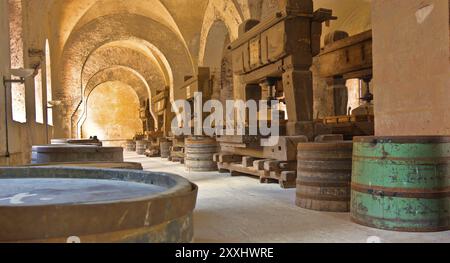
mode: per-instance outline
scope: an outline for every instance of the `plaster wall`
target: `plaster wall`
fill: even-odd
[[[374,45],[374,72],[376,123],[376,135],[450,135],[450,105],[448,101],[450,97],[449,27],[449,2],[445,0],[378,0],[372,2]]]
[[[86,121],[82,128],[82,133],[83,137],[87,138],[91,136],[97,136],[102,140],[125,140],[134,137],[135,133],[142,132],[143,127],[139,116],[139,108],[140,106],[139,99],[133,88],[119,81],[112,81],[103,83],[93,90],[87,103],[88,113]]]

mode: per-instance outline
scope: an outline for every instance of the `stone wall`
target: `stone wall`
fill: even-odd
[[[238,38],[238,26],[247,19],[260,19],[266,17],[276,9],[277,1],[269,0],[143,0],[137,1],[115,0],[22,0],[24,19],[24,67],[41,65],[43,78],[42,97],[46,98],[46,71],[43,57],[29,55],[27,51],[45,50],[45,41],[48,37],[51,49],[53,98],[62,100],[63,106],[54,108],[56,137],[71,137],[71,117],[82,96],[82,87],[92,89],[103,83],[124,78],[124,83],[132,85],[141,100],[145,98],[145,89],[157,89],[161,86],[170,87],[172,99],[178,99],[181,94],[178,89],[186,75],[194,75],[198,66],[211,66],[216,78],[216,96],[225,99],[233,92],[233,97],[238,99],[243,97],[239,76],[230,77],[229,59],[224,58],[227,44]],[[450,130],[447,99],[449,95],[449,32],[448,1],[444,0],[338,0],[314,0],[315,8],[331,8],[339,19],[324,28],[323,36],[335,30],[343,30],[352,35],[371,29],[373,19],[375,72],[374,87],[378,134],[448,134]],[[27,122],[23,124],[11,121],[11,92],[8,86],[8,126],[12,158],[0,157],[0,164],[15,164],[27,162],[31,145],[45,143],[45,126],[35,122],[35,98],[34,79],[26,81],[26,108]],[[315,78],[315,116],[323,117],[332,114],[331,93],[324,80]],[[0,71],[2,76],[7,76],[10,65],[9,38],[0,38]],[[9,35],[7,0],[1,0],[0,5],[0,34]],[[0,107],[0,156],[5,154],[5,109]],[[357,83],[353,82],[350,88],[353,100],[357,99]],[[132,61],[116,59],[133,53]],[[3,94],[0,98],[0,105],[5,105]],[[214,26],[219,24],[223,30],[216,31]],[[109,45],[108,52],[102,54],[102,49]],[[106,59],[96,58],[95,55],[111,57]],[[88,85],[89,79],[93,79],[92,84]],[[110,72],[117,69],[117,75]],[[119,46],[110,44],[121,42]]]
[[[101,84],[94,90],[89,98],[87,105],[89,109],[88,115],[82,129],[82,136],[86,138],[97,135],[100,140],[124,140],[133,138],[136,133],[143,131],[142,121],[139,118],[140,101],[137,95],[133,88],[119,81],[114,81]]]

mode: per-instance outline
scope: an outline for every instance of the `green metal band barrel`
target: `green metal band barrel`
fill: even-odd
[[[331,212],[350,212],[350,189],[352,161],[352,152],[353,142],[341,142],[303,143],[299,144],[298,149],[297,197],[296,202],[297,206],[307,209]]]
[[[355,137],[354,142],[351,211],[352,220],[357,223],[371,227],[388,230],[415,232],[429,232],[450,230],[450,137]]]

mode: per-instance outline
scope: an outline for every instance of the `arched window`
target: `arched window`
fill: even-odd
[[[24,55],[23,32],[23,25],[22,4],[22,0],[8,0],[9,16],[10,42],[10,46],[11,68],[24,68]],[[18,122],[25,123],[27,118],[26,114],[25,85],[18,83],[12,83],[11,87],[12,107],[12,116],[13,120]]]
[[[46,92],[47,96],[46,101],[46,105],[48,106],[48,103],[53,100],[52,93],[52,80],[51,71],[50,48],[48,38],[46,41],[45,53],[46,57],[45,61],[46,69]],[[53,125],[53,111],[51,107],[48,107],[47,110],[47,124],[49,125]]]
[[[37,74],[34,79],[35,91],[35,108],[36,122],[42,124],[44,123],[44,115],[43,102],[42,75],[42,71],[43,70],[39,69]]]

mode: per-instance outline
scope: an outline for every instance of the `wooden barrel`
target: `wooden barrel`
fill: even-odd
[[[0,221],[0,243],[65,243],[69,241],[77,241],[83,243],[185,243],[193,241],[193,224],[192,215],[195,207],[198,187],[178,175],[142,171],[55,167],[0,168]]]
[[[81,145],[47,145],[43,146],[32,146],[32,164],[55,163],[87,162],[124,162],[123,152],[123,148],[119,147],[104,147]]]
[[[429,232],[450,230],[450,137],[355,137],[354,144],[352,186],[351,218],[355,222],[367,226],[386,230],[416,232]]]
[[[160,152],[161,158],[169,158],[170,156],[170,149],[172,145],[172,142],[165,141],[161,141],[160,144]]]
[[[335,31],[328,33],[324,38],[324,42],[325,46],[327,46],[332,44],[338,41],[345,39],[349,37],[349,35],[347,32],[343,31]]]
[[[130,152],[135,152],[136,150],[136,142],[133,140],[127,140],[125,144],[125,151]]]
[[[343,142],[301,143],[298,147],[298,162],[297,185],[297,195],[296,204],[302,208],[320,211],[335,212],[350,212],[351,182],[352,158],[352,154],[353,142]]]
[[[75,167],[88,168],[111,169],[135,170],[143,170],[143,167],[141,163],[129,162],[74,162],[72,163],[53,163],[43,164],[29,165],[26,167]]]
[[[136,153],[139,155],[145,155],[145,153],[147,149],[148,145],[148,141],[146,140],[140,140],[136,141]]]
[[[207,137],[198,137],[194,136],[186,139],[185,144],[185,166],[188,171],[206,172],[207,171],[217,171],[218,167],[216,162],[214,162],[214,156],[218,151],[218,145],[215,139]]]

